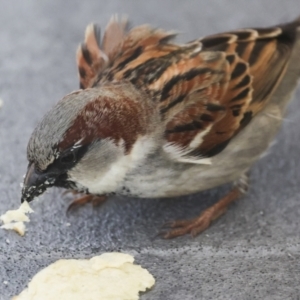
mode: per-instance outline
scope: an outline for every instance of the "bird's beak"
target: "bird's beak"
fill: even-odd
[[[45,173],[41,173],[36,171],[34,163],[31,163],[28,168],[24,181],[22,192],[21,200],[22,204],[25,201],[30,202],[36,197],[44,193],[47,188],[53,186],[55,182],[55,178],[49,174]]]

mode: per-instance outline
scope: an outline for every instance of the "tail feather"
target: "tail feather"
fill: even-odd
[[[300,27],[300,14],[299,17],[294,20],[296,21],[294,21],[297,25],[298,23]]]
[[[115,51],[117,50],[125,37],[127,32],[129,22],[127,17],[123,17],[119,20],[117,15],[113,15],[115,16],[112,16],[105,30],[105,31],[101,47],[111,60],[114,56]]]
[[[108,61],[107,55],[100,49],[100,38],[101,40],[100,32],[100,28],[94,24],[90,24],[86,29],[85,36],[85,41],[79,47],[77,51],[77,64],[79,73],[80,83],[80,88],[84,89],[91,86],[96,78],[100,70],[104,68]]]
[[[283,26],[283,31],[287,32],[288,31],[293,33],[293,42],[294,40],[292,51],[287,68],[285,75],[276,92],[273,97],[273,102],[278,104],[283,108],[285,107],[292,95],[296,88],[299,81],[300,75],[300,17],[293,22]]]
[[[297,36],[297,31],[300,26],[300,16],[291,22],[284,24],[279,25],[282,31],[282,34],[283,38],[288,38],[290,39],[292,43],[295,43],[298,37]]]
[[[94,24],[90,24],[86,29],[84,42],[79,47],[77,51],[77,63],[79,74],[80,84],[80,88],[84,89],[88,87],[91,87],[97,78],[98,74],[105,68],[115,55],[127,32],[128,22],[127,18],[122,18],[120,21],[117,16],[113,16],[110,20],[105,30],[103,39],[101,44],[100,27]]]

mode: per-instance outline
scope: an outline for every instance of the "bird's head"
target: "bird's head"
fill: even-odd
[[[28,169],[24,181],[21,201],[30,201],[41,194],[49,187],[56,186],[74,189],[81,192],[100,193],[97,189],[97,184],[119,161],[123,161],[122,172],[125,174],[135,160],[140,160],[155,147],[156,142],[154,137],[159,119],[154,103],[144,94],[137,91],[131,84],[111,84],[106,86],[76,91],[66,96],[49,111],[35,129],[32,134],[27,147]],[[113,192],[108,189],[113,189],[113,185],[102,192],[106,193]],[[139,149],[133,150],[139,142]]]

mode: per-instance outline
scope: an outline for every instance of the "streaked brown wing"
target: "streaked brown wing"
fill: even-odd
[[[176,35],[172,32],[167,32],[144,25],[131,29],[127,34],[125,23],[119,23],[114,19],[107,28],[102,46],[107,51],[100,50],[98,39],[86,37],[86,51],[81,51],[79,67],[84,66],[85,72],[80,72],[83,87],[100,85],[105,82],[126,80],[147,93],[157,102],[166,128],[164,149],[174,160],[198,163],[205,163],[203,159],[217,154],[225,148],[233,136],[249,123],[253,117],[265,106],[284,74],[294,41],[296,22],[281,26],[263,29],[245,29],[211,36],[182,45],[174,44],[169,41]],[[115,32],[118,39],[111,43]],[[96,48],[97,43],[98,51],[91,50]],[[88,77],[84,74],[89,72]]]
[[[285,73],[293,44],[295,27],[290,25],[266,29],[248,29],[211,36],[201,40],[203,46],[202,53],[211,52],[221,53],[225,56],[227,63],[226,75],[218,85],[212,82],[210,89],[214,92],[200,94],[196,101],[193,105],[189,105],[185,98],[182,102],[187,102],[187,106],[182,108],[167,125],[166,136],[167,143],[164,148],[173,156],[177,156],[178,160],[202,163],[202,158],[214,156],[223,150],[234,136],[251,121],[252,117],[260,111],[267,103]],[[218,100],[220,106],[224,108],[223,115],[216,118],[211,117],[209,109],[203,110],[203,103]],[[212,95],[226,85],[226,91],[213,98]],[[208,74],[221,69],[216,65],[208,69]],[[178,86],[173,88],[178,90]]]
[[[268,102],[285,72],[293,44],[293,37],[282,28],[276,27],[267,29],[247,29],[207,38],[202,40],[204,51],[224,51],[230,66],[230,82],[226,93],[221,102],[227,109],[224,118],[217,122],[212,126],[211,130],[203,139],[203,141],[197,150],[200,154],[209,157],[215,155],[224,149],[232,137],[236,134],[251,121],[252,117],[260,111]],[[218,46],[219,39],[223,40]],[[227,38],[227,42],[223,41]]]

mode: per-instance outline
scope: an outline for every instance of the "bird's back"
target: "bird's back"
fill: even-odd
[[[248,125],[253,118],[267,105],[285,76],[290,77],[286,72],[297,37],[296,29],[300,24],[299,18],[293,22],[268,28],[245,29],[213,35],[182,45],[172,43],[175,33],[152,28],[147,25],[140,26],[127,31],[127,22],[112,19],[108,25],[101,45],[96,26],[88,26],[85,42],[78,51],[79,70],[82,88],[101,85],[108,82],[123,81],[131,82],[136,88],[148,94],[158,105],[165,130],[164,150],[175,160],[199,163],[222,152],[233,138]]]

